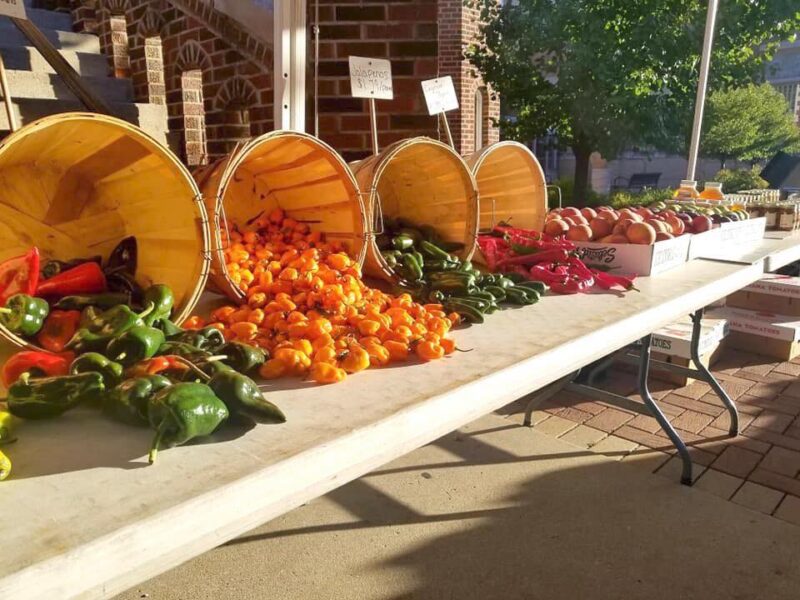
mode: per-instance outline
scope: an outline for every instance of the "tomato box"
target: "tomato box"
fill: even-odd
[[[766,219],[762,217],[729,223],[722,223],[719,227],[706,232],[692,235],[689,251],[689,259],[702,258],[722,259],[733,258],[745,251],[755,247],[764,237],[766,225]]]
[[[654,378],[681,386],[689,385],[696,380],[686,375],[673,372],[659,367],[658,361],[685,367],[694,367],[691,358],[691,342],[693,326],[691,318],[687,317],[654,332],[651,339],[652,360],[657,361],[652,363],[651,371]],[[708,368],[712,367],[719,357],[723,348],[723,340],[728,336],[729,330],[727,319],[722,318],[704,318],[702,322],[698,350],[701,363]]]
[[[791,360],[800,354],[800,320],[797,316],[785,315],[763,311],[756,311],[727,307],[710,311],[709,315],[715,318],[723,318],[728,321],[730,332],[727,342],[730,346],[746,351],[769,356],[782,360]]]
[[[657,242],[652,245],[626,244],[608,244],[597,242],[575,242],[579,256],[589,266],[605,269],[613,269],[614,273],[642,276],[657,275],[687,262],[691,235],[685,235],[674,239]]]
[[[737,292],[727,297],[727,305],[731,307],[768,312],[791,316],[800,317],[800,277],[792,277],[787,275],[773,274],[767,274],[759,280]]]

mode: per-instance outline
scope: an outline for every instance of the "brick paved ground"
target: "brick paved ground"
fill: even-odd
[[[729,416],[718,398],[707,384],[698,382],[681,387],[651,379],[651,390],[659,405],[689,446],[695,465],[696,487],[743,505],[800,525],[800,362],[800,358],[790,362],[777,362],[770,358],[726,349],[713,370],[739,408],[741,434],[736,438],[728,439]],[[604,453],[678,481],[680,466],[673,447],[654,419],[565,392],[554,397],[534,413],[535,428],[541,431],[594,451]],[[639,402],[634,374],[614,368],[602,386]]]

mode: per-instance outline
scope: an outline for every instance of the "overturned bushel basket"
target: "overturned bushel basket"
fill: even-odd
[[[137,281],[143,286],[160,283],[170,286],[175,294],[174,320],[180,323],[190,314],[203,290],[208,273],[210,242],[207,216],[196,185],[188,171],[169,151],[135,126],[108,116],[79,113],[64,113],[41,119],[13,133],[0,144],[0,261],[19,255],[37,246],[43,259],[67,260],[100,255],[105,259],[122,239],[134,235],[138,243]],[[0,325],[0,336],[21,347],[33,347]]]
[[[541,166],[533,153],[525,146],[516,142],[504,141],[486,147],[467,158],[467,163],[476,179],[480,198],[480,211],[479,228],[483,230],[490,229],[501,222],[505,222],[515,227],[542,231],[547,210],[547,194],[545,178]]]
[[[231,278],[226,266],[225,250],[228,246],[228,233],[233,227],[243,231],[260,216],[280,207],[291,219],[308,224],[311,230],[322,232],[327,241],[341,243],[352,258],[363,264],[368,236],[366,214],[354,177],[347,164],[332,148],[311,135],[287,131],[275,131],[254,139],[230,155],[196,175],[208,209],[214,214],[216,247],[212,254],[211,280],[215,288],[232,299],[241,302],[246,296]]]
[[[379,154],[358,162],[353,167],[362,192],[367,193],[370,217],[375,233],[382,232],[384,219],[404,219],[417,225],[430,225],[444,241],[463,244],[463,250],[455,253],[464,259],[471,259],[475,249],[478,226],[478,195],[475,181],[463,159],[449,146],[429,138],[414,138],[394,143]],[[368,274],[393,282],[399,281],[400,277],[385,261],[373,237],[370,244],[364,269]]]

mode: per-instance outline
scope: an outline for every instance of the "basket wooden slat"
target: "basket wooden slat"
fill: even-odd
[[[100,254],[107,257],[120,240],[128,236],[137,237],[139,254],[137,279],[144,287],[159,282],[169,285],[176,295],[175,321],[182,322],[192,312],[203,290],[209,271],[211,243],[207,215],[197,187],[190,174],[171,152],[135,126],[108,116],[83,113],[64,113],[42,119],[19,130],[5,139],[0,146],[0,261],[19,254],[36,245],[45,260],[51,258],[66,260]],[[19,346],[34,346],[0,326],[0,336]]]
[[[378,155],[367,158],[352,165],[361,190],[368,198],[370,222],[380,221],[380,215],[393,218],[403,217],[419,225],[432,225],[445,241],[464,243],[464,250],[459,256],[469,260],[474,253],[478,228],[478,193],[475,180],[463,159],[447,145],[429,138],[420,137],[401,141],[389,146]],[[365,270],[370,275],[395,282],[400,278],[386,263],[373,239],[368,252]]]
[[[475,177],[480,195],[480,229],[489,229],[501,221],[506,221],[514,226],[542,231],[547,210],[547,194],[545,177],[541,167],[534,154],[524,145],[511,141],[503,141],[486,147],[467,158],[467,163]]]
[[[352,172],[344,160],[330,146],[308,134],[288,131],[275,131],[256,138],[225,158],[195,174],[209,212],[214,215],[215,248],[212,254],[211,281],[214,287],[235,301],[241,301],[245,294],[229,279],[224,256],[227,241],[225,227],[242,226],[259,215],[280,208],[291,218],[307,223],[313,231],[322,231],[328,240],[341,242],[353,258],[363,264],[370,235],[364,205]]]

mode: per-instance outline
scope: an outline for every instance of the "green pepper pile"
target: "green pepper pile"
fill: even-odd
[[[418,300],[442,304],[449,311],[457,313],[470,323],[483,323],[485,315],[498,311],[500,304],[523,306],[535,304],[548,289],[542,282],[531,282],[511,274],[505,275],[482,273],[469,261],[464,261],[451,253],[463,249],[463,245],[442,241],[431,226],[417,226],[404,219],[384,219],[384,232],[376,240],[382,255],[387,264],[401,279],[400,286],[414,295]]]
[[[279,408],[264,398],[256,383],[249,377],[269,358],[264,350],[237,342],[227,342],[218,329],[184,330],[171,321],[174,299],[173,291],[166,285],[157,284],[134,291],[114,291],[57,297],[52,309],[75,313],[71,336],[62,345],[65,353],[26,351],[12,356],[2,368],[3,383],[9,388],[5,399],[10,415],[29,420],[53,419],[82,404],[99,407],[104,415],[126,424],[152,427],[154,434],[149,454],[152,463],[160,450],[212,434],[233,415],[261,423],[282,423],[286,418]],[[32,335],[41,329],[51,307],[48,300],[19,293],[9,297],[0,315],[4,325],[18,334]],[[115,262],[128,261],[114,273],[125,273],[135,259],[135,244],[128,240],[117,254]],[[66,275],[76,268],[65,263],[48,266],[52,270]],[[9,471],[0,464],[0,480]],[[68,288],[75,289],[74,281]]]

